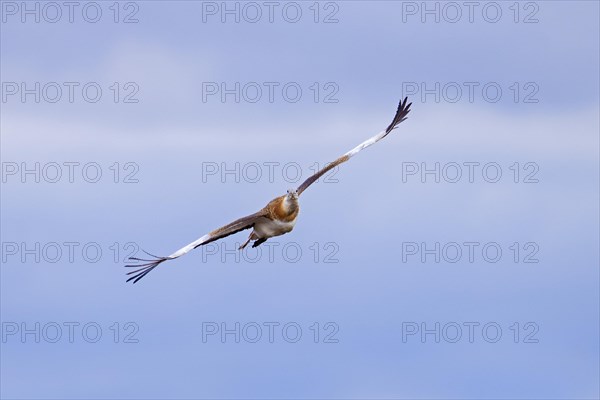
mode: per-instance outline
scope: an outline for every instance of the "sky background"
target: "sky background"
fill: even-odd
[[[70,23],[68,6],[38,2],[25,3],[1,1],[1,98],[2,224],[0,396],[18,399],[75,398],[512,398],[592,399],[599,397],[599,4],[593,1],[475,2],[472,11],[462,3],[365,1],[274,3],[271,21],[266,3],[159,1],[76,3]],[[160,266],[135,285],[125,282],[125,259],[138,248],[164,256],[227,222],[256,211],[322,166],[388,126],[401,96],[414,102],[408,120],[383,141],[365,151],[302,194],[300,216],[294,231],[237,256],[234,250],[248,235],[244,232]]]

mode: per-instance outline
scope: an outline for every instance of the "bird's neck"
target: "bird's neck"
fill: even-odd
[[[294,199],[287,196],[285,196],[282,205],[285,212],[290,214],[294,213],[298,210],[299,206],[298,199]]]
[[[288,196],[283,196],[283,198],[276,210],[277,219],[281,221],[288,222],[295,220],[298,214],[299,210],[299,205],[297,199],[288,198]]]
[[[293,221],[297,217],[299,210],[299,204],[297,199],[291,199],[284,195],[276,198],[269,203],[266,208],[268,209],[270,214],[272,218],[280,221],[287,222]]]

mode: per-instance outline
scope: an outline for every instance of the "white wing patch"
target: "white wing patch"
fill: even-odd
[[[178,250],[167,257],[168,259],[172,259],[177,258],[187,253],[192,250],[199,245],[200,245],[209,240],[210,240],[211,236],[210,234],[207,234],[193,242]]]
[[[378,134],[363,142],[343,155],[349,158],[356,154],[362,150],[374,144],[380,140],[387,135],[387,131],[383,131]]]

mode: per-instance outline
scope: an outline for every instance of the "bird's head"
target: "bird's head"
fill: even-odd
[[[296,190],[294,189],[289,189],[288,188],[286,197],[290,200],[294,200],[294,201],[298,199],[298,194]]]

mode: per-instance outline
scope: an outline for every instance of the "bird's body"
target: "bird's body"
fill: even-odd
[[[269,202],[258,214],[264,214],[257,219],[253,226],[253,230],[245,243],[240,246],[242,250],[251,240],[255,240],[253,247],[255,247],[272,237],[283,235],[292,231],[296,223],[299,212],[299,208],[298,197],[295,191],[288,191],[287,195],[278,197]]]
[[[313,183],[331,169],[347,161],[353,156],[362,150],[372,145],[387,136],[400,123],[406,119],[411,104],[407,104],[407,98],[399,105],[395,116],[391,124],[382,132],[363,142],[308,178],[296,189],[288,190],[287,194],[277,197],[256,213],[247,216],[234,221],[201,237],[195,241],[165,257],[150,256],[154,259],[144,259],[133,257],[129,259],[142,263],[129,265],[125,267],[141,267],[136,270],[128,273],[128,275],[133,274],[127,281],[133,280],[137,282],[162,262],[177,258],[196,248],[241,231],[252,228],[252,231],[245,243],[241,245],[240,249],[245,248],[250,242],[254,240],[252,247],[256,247],[263,243],[270,238],[282,235],[290,232],[294,229],[300,209],[298,199],[301,194]]]

